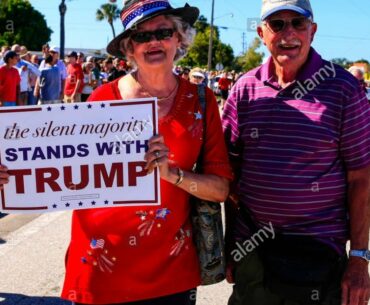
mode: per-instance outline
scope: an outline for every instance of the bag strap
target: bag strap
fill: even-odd
[[[201,84],[197,85],[199,103],[201,107],[202,111],[203,132],[203,140],[201,148],[196,164],[196,172],[200,172],[203,162],[203,156],[205,148],[206,130],[206,90],[205,85]]]

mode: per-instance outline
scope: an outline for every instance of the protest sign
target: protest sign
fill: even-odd
[[[114,101],[20,107],[0,107],[0,162],[9,168],[10,180],[1,192],[1,210],[7,213],[14,212],[35,212],[120,206],[147,205],[160,205],[159,174],[157,170],[148,175],[145,169],[144,155],[148,147],[148,141],[157,131],[157,107],[156,98],[123,101]]]

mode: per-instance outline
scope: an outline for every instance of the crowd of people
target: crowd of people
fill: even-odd
[[[28,51],[27,47],[16,44],[10,47],[6,46],[1,46],[0,59],[0,106],[24,106],[29,105],[80,102],[85,102],[93,91],[95,89],[103,84],[110,82],[131,72],[133,68],[127,61],[119,58],[109,57],[104,59],[91,56],[85,56],[82,52],[70,51],[64,60],[60,59],[60,51],[58,47],[46,45],[42,47],[42,57]],[[223,106],[228,96],[229,91],[242,73],[222,71],[209,71],[196,67],[192,69],[188,67],[174,66],[173,72],[195,84],[203,84],[212,89],[218,98],[219,103]]]
[[[83,53],[74,51],[69,52],[64,61],[59,58],[60,51],[58,47],[50,47],[47,44],[42,47],[42,56],[40,57],[28,51],[27,47],[16,44],[10,47],[6,46],[1,47],[0,60],[0,101],[2,106],[21,106],[41,104],[51,104],[63,102],[66,103],[86,101],[94,89],[105,83],[112,81],[128,73],[130,69],[124,60],[117,58],[109,58],[103,59],[90,56],[85,57]]]
[[[93,58],[74,52],[68,53],[68,67],[58,61],[58,48],[45,49],[41,72],[25,47],[14,46],[2,56],[5,64],[0,71],[0,89],[3,106],[33,104],[38,96],[41,102],[54,102],[63,98],[64,102],[119,100],[158,97],[158,133],[149,140],[144,158],[147,174],[157,170],[161,180],[161,207],[133,206],[79,210],[73,212],[71,238],[66,257],[66,272],[61,297],[77,305],[94,304],[149,305],[195,305],[196,289],[201,283],[199,255],[192,239],[194,228],[191,222],[192,197],[217,202],[225,201],[226,219],[226,279],[234,284],[228,305],[366,305],[370,298],[370,279],[368,270],[370,213],[369,207],[370,173],[370,109],[364,90],[363,79],[357,70],[348,71],[324,59],[312,46],[318,28],[309,0],[262,0],[261,21],[256,31],[271,55],[265,63],[241,76],[225,72],[220,75],[197,68],[174,68],[175,62],[185,55],[194,38],[195,30],[193,26],[199,15],[199,8],[187,5],[174,9],[167,0],[131,0],[125,2],[120,18],[124,28],[107,46],[108,53],[118,58],[124,54],[133,69],[128,68],[118,59],[105,59],[101,65]],[[0,165],[0,187],[9,182],[12,172],[4,165]],[[216,99],[211,88],[216,82],[224,108],[221,120]],[[42,92],[48,81],[58,89]],[[194,171],[195,162],[202,170]],[[346,251],[347,241],[351,251]]]

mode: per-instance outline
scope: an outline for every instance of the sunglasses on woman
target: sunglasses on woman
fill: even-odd
[[[303,31],[307,30],[308,26],[312,21],[311,19],[304,17],[294,17],[296,18],[288,19],[289,20],[281,19],[269,19],[265,21],[264,20],[264,24],[273,32],[276,33],[283,32],[290,24],[295,30],[299,31]]]
[[[146,43],[152,40],[153,35],[158,41],[163,40],[170,39],[173,35],[175,31],[174,29],[160,29],[153,31],[137,32],[132,34],[131,37],[132,40],[138,43]]]

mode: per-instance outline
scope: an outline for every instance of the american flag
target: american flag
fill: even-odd
[[[100,248],[103,249],[104,247],[105,241],[102,239],[97,239],[99,240],[93,239],[92,238],[90,245],[91,248],[94,249]]]

